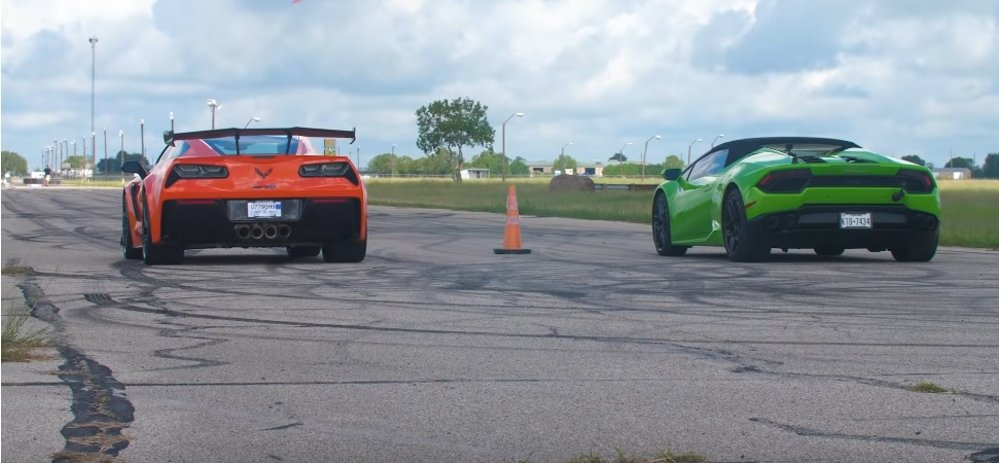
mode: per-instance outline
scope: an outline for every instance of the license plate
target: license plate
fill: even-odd
[[[871,213],[840,213],[840,229],[872,229],[872,224]]]
[[[248,208],[247,214],[249,218],[273,218],[282,216],[281,201],[250,201],[246,203]]]

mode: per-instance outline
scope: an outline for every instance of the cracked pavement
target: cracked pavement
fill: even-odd
[[[318,258],[289,260],[282,250],[189,250],[183,266],[148,267],[120,258],[120,190],[19,189],[3,191],[3,263],[35,268],[25,282],[59,327],[60,345],[107,369],[108,396],[125,398],[135,413],[120,432],[129,441],[114,451],[130,461],[459,461],[463,462],[562,461],[583,453],[613,454],[614,449],[649,455],[663,449],[697,452],[712,461],[879,462],[999,461],[999,252],[942,248],[931,264],[897,264],[888,253],[849,251],[840,258],[822,258],[805,251],[778,253],[767,263],[733,264],[715,248],[694,248],[686,258],[657,257],[646,225],[523,216],[523,238],[532,255],[496,256],[491,251],[502,239],[503,215],[372,207],[368,258],[361,264],[325,264]],[[3,451],[30,443],[6,414],[10,401],[28,400],[39,387],[70,394],[67,380],[21,381],[4,364]],[[924,380],[956,392],[924,395],[907,389]],[[70,423],[62,416],[50,424],[54,436]]]

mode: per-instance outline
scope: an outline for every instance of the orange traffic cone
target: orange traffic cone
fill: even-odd
[[[499,254],[530,254],[532,250],[522,248],[521,239],[519,211],[516,194],[516,190],[514,185],[510,185],[508,189],[507,208],[507,218],[505,228],[503,245],[503,249],[494,249],[494,253]]]

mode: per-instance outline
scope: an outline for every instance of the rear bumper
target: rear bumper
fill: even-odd
[[[906,244],[914,240],[931,237],[938,232],[940,221],[935,215],[901,206],[857,206],[824,205],[820,206],[806,206],[795,210],[764,214],[749,221],[750,231],[761,243],[773,248],[813,248],[821,246],[849,248],[863,248],[883,250]],[[870,213],[872,228],[868,229],[840,229],[840,213]]]
[[[325,243],[363,238],[363,214],[360,200],[356,198],[315,198],[311,199],[282,199],[282,213],[281,217],[257,218],[246,217],[246,200],[183,200],[167,201],[163,204],[162,229],[162,241],[189,249],[221,247],[276,247],[298,245],[321,245]]]

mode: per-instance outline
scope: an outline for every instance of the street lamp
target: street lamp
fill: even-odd
[[[217,102],[215,99],[208,99],[207,102],[208,105],[211,109],[211,127],[214,131],[215,127],[215,114],[216,110],[221,108],[222,104]]]
[[[564,157],[564,152],[566,147],[573,144],[573,142],[569,141],[571,142],[568,142],[564,145],[562,147],[560,151],[560,157]]]
[[[105,163],[104,174],[106,175],[108,171],[109,167],[108,158],[108,148],[107,131],[106,127],[103,128],[104,148],[104,157]],[[107,179],[105,176],[105,181]]]
[[[507,164],[507,153],[505,147],[505,128],[508,121],[514,117],[523,117],[525,113],[521,112],[517,112],[510,115],[502,124],[502,141],[503,161],[503,168],[501,174],[501,178],[504,183],[508,165]]]
[[[140,152],[143,160],[145,158],[144,139],[144,119],[139,119],[140,125]]]
[[[716,141],[720,138],[724,138],[725,135],[723,134],[718,134],[713,140],[711,144],[712,149],[715,145]]]
[[[124,142],[124,131],[120,129],[119,131],[120,143],[120,148],[119,155],[121,156],[120,167],[121,183],[124,184],[123,165],[125,159]]]
[[[171,133],[175,132],[174,131],[174,113],[171,111],[170,113],[169,111],[170,129]]]
[[[621,154],[622,159],[623,157],[623,152],[626,147],[632,144],[632,142],[627,142],[619,149],[618,153]]]
[[[248,120],[244,126],[244,129],[248,127],[252,122],[258,122],[261,120],[260,117],[254,116]]]
[[[688,167],[690,165],[691,157],[691,150],[693,145],[699,142],[702,142],[703,140],[699,138],[697,138],[688,145],[688,152],[687,163]]]
[[[91,96],[91,132],[93,133],[95,130],[94,126],[95,112],[95,80],[96,44],[98,40],[96,36],[89,37],[89,43],[91,44],[92,54],[92,89]]]
[[[647,139],[644,145],[642,156],[642,163],[641,176],[645,176],[646,155],[649,142],[654,139],[661,139],[661,136],[657,134]]]
[[[93,130],[91,133],[92,141],[92,155],[93,159],[92,170],[92,178],[96,180],[97,164],[96,140],[96,134]]]

